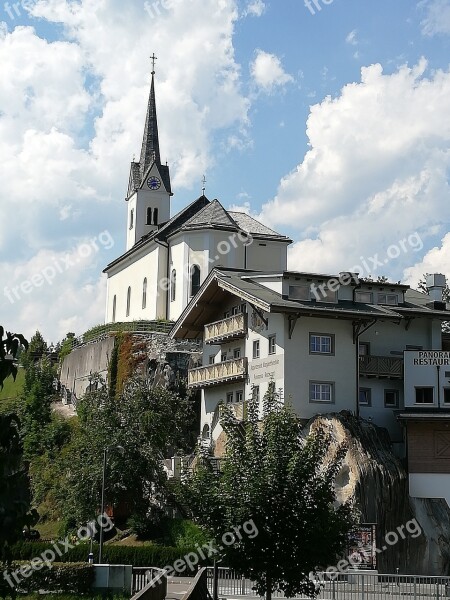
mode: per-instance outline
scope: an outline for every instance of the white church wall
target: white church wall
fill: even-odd
[[[247,247],[247,268],[252,270],[271,271],[283,271],[287,269],[287,247],[285,243],[267,240],[259,240],[255,239],[252,244]]]
[[[170,320],[175,320],[180,316],[186,305],[185,300],[185,286],[183,281],[186,261],[185,257],[187,250],[183,236],[177,236],[170,241],[170,246],[169,259],[170,265],[169,272],[171,277],[173,271],[175,270],[176,274],[175,299],[169,291],[169,301],[168,316]]]
[[[113,322],[113,306],[114,296],[116,296],[116,309],[115,322],[125,322],[143,319],[152,320],[159,318],[157,286],[160,280],[166,274],[159,276],[159,265],[161,248],[156,246],[145,255],[136,259],[121,270],[110,276],[108,280],[107,301],[107,323]],[[147,302],[145,310],[143,306],[143,282],[147,278]],[[130,314],[127,316],[127,296],[129,287],[131,288],[130,307]]]

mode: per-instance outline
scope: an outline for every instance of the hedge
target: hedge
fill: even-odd
[[[195,548],[179,548],[164,546],[153,545],[149,546],[121,546],[105,545],[103,551],[103,562],[111,564],[126,564],[138,567],[157,567],[162,568],[168,565],[172,565],[176,560],[182,558],[190,551],[195,552]],[[55,551],[52,544],[40,542],[18,542],[12,549],[12,554],[13,560],[20,561],[29,561],[36,557],[38,557],[47,550]],[[58,562],[71,563],[87,562],[90,549],[89,544],[80,544],[58,558]],[[94,557],[97,558],[98,554],[98,545],[94,545]],[[62,545],[57,546],[62,550]]]
[[[18,573],[17,575],[21,582],[17,587],[20,592],[28,594],[42,590],[49,591],[53,593],[65,593],[79,595],[91,594],[95,576],[95,570],[92,566],[85,563],[55,563],[52,564],[52,568],[45,566],[39,570],[36,569],[32,571],[29,577],[25,578]],[[28,563],[19,565],[15,565],[13,570],[22,569],[28,566]]]

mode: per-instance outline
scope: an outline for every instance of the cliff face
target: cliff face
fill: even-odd
[[[336,443],[346,442],[348,450],[342,469],[337,478],[338,496],[341,501],[352,498],[360,512],[362,523],[377,523],[377,547],[384,550],[377,555],[378,571],[386,573],[396,573],[397,567],[400,573],[407,574],[450,575],[450,508],[443,499],[425,499],[409,498],[408,483],[408,476],[401,462],[392,453],[389,437],[386,431],[370,423],[344,412],[339,414],[317,416],[308,424],[308,428],[314,429],[319,424],[329,429]],[[413,538],[403,527],[405,539],[398,533],[398,528],[405,525],[415,518],[422,529],[422,535]],[[399,538],[398,543],[391,545],[386,543],[385,536],[390,532],[396,532]],[[410,529],[414,534],[414,529],[410,525]]]

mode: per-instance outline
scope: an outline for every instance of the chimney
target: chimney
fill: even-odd
[[[443,292],[446,285],[446,279],[445,275],[441,274],[428,274],[426,277],[426,286],[428,290],[428,294],[433,302],[443,302]]]

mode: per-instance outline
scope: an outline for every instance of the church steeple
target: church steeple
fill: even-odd
[[[169,167],[161,164],[158,124],[156,107],[155,84],[155,65],[156,57],[153,53],[152,59],[151,85],[141,150],[139,162],[132,161],[127,196],[127,201],[138,189],[142,189],[147,181],[150,171],[156,169],[166,191],[171,196],[172,194]]]
[[[151,87],[146,118],[143,140],[140,159],[140,170],[141,178],[143,178],[148,169],[154,160],[159,167],[161,164],[159,141],[155,93],[155,84],[154,80],[155,72],[153,69],[152,74]],[[157,58],[152,56],[153,62]]]
[[[127,220],[127,251],[144,237],[157,231],[159,227],[170,219],[170,199],[172,195],[169,168],[167,164],[162,166],[161,162],[155,93],[155,67],[156,55],[151,56],[153,67],[151,74],[151,85],[140,158],[139,163],[132,159],[127,196],[126,198],[128,215]]]

